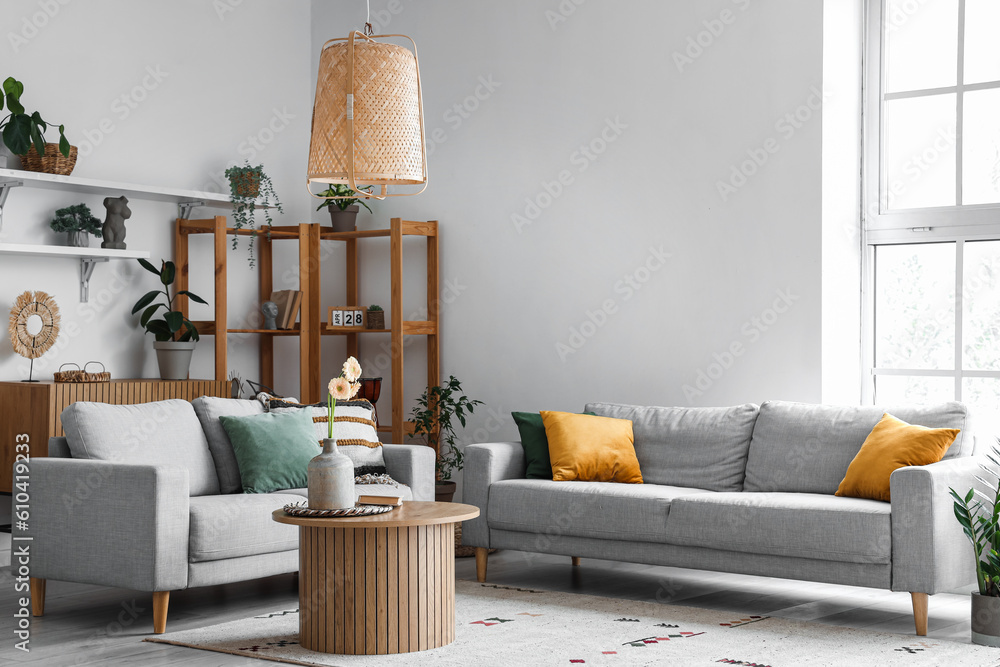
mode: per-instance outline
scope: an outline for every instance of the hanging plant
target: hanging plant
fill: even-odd
[[[280,213],[284,213],[270,177],[264,171],[262,165],[252,166],[247,161],[243,167],[232,167],[226,170],[225,174],[230,184],[230,193],[233,204],[233,227],[238,230],[245,228],[251,229],[249,249],[249,264],[251,268],[255,266],[254,244],[258,230],[256,223],[256,212],[259,204],[264,213],[266,238],[270,239],[270,229],[273,223],[270,206]],[[233,237],[233,249],[238,248],[239,235]]]

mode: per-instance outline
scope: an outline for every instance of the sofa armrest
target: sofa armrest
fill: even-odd
[[[32,577],[119,587],[142,591],[168,591],[187,587],[189,536],[189,483],[187,469],[115,463],[93,460],[36,458],[28,464],[27,530],[18,530],[16,521],[14,536],[28,536],[32,540],[13,544],[28,544],[30,551],[30,572]]]
[[[465,459],[463,477],[463,502],[476,506],[481,510],[478,518],[463,523],[462,545],[478,547],[490,547],[487,514],[490,484],[506,479],[518,479],[524,477],[526,468],[524,452],[520,442],[476,443],[466,447],[464,451]]]
[[[421,501],[433,501],[435,497],[435,457],[433,448],[421,445],[396,445],[388,444],[383,446],[383,455],[388,473],[394,480],[407,485],[411,488],[414,500]]]
[[[890,478],[892,541],[892,590],[927,593],[944,592],[976,583],[975,561],[972,547],[955,517],[949,487],[964,495],[975,484],[981,461],[978,457],[959,457],[924,466],[903,467],[893,472]]]

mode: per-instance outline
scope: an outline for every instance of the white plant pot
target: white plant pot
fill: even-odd
[[[196,342],[157,341],[154,342],[161,379],[166,380],[188,380],[191,362]]]

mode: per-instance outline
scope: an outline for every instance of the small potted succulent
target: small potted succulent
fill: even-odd
[[[348,185],[338,184],[331,186],[326,190],[318,194],[319,197],[339,197],[335,199],[327,199],[317,207],[317,211],[327,207],[330,214],[333,231],[338,232],[354,231],[356,227],[356,218],[360,210],[358,203],[371,213],[371,209],[364,200],[369,197],[359,196],[357,191],[352,190]],[[371,193],[374,186],[369,186],[358,189],[362,192]]]
[[[990,490],[988,494],[974,488],[967,491],[964,497],[951,487],[950,491],[954,501],[954,513],[965,534],[973,545],[979,591],[972,593],[971,623],[973,643],[1000,648],[1000,447],[995,445],[986,458],[992,465],[981,464],[979,468],[991,478],[976,477]]]
[[[385,329],[384,309],[380,305],[373,304],[367,309],[366,316],[366,329],[373,330],[381,330]]]
[[[273,206],[280,214],[283,210],[270,178],[264,171],[262,165],[252,166],[247,161],[243,167],[234,166],[226,170],[225,174],[230,183],[230,193],[233,204],[233,218],[234,228],[238,230],[245,228],[251,229],[249,249],[249,264],[251,268],[255,265],[254,252],[255,238],[257,234],[256,217],[257,205],[263,208],[265,219],[265,225],[268,236],[273,220],[269,208]],[[239,235],[233,235],[233,249],[237,249],[239,242]]]
[[[38,112],[27,112],[20,99],[24,89],[23,84],[12,77],[8,77],[3,83],[3,93],[0,97],[0,111],[7,110],[9,114],[0,120],[0,134],[2,134],[2,145],[13,154],[21,157],[21,169],[32,171],[68,175],[73,171],[77,157],[77,148],[70,145],[64,133],[64,126],[59,124],[58,129],[60,138],[58,144],[45,142],[44,135],[51,124],[43,120]],[[0,167],[6,167],[6,157],[0,157],[3,162]]]
[[[148,271],[158,276],[164,289],[150,291],[138,300],[132,310],[133,315],[143,311],[139,321],[146,333],[152,333],[155,338],[154,347],[162,380],[188,380],[191,360],[199,335],[196,326],[178,310],[174,310],[174,302],[178,295],[184,295],[196,303],[207,304],[202,298],[186,290],[180,290],[171,296],[170,289],[176,278],[176,268],[173,262],[162,260],[160,269],[155,268],[151,263],[144,259],[138,259],[139,263]],[[158,319],[153,317],[162,307],[165,311]],[[166,297],[165,301],[152,303],[161,295]]]
[[[458,420],[462,427],[466,426],[466,413],[473,414],[475,406],[482,405],[482,401],[469,399],[462,391],[460,381],[452,375],[444,386],[429,387],[416,402],[411,414],[414,425],[414,437],[423,440],[425,444],[434,448],[438,453],[436,467],[437,475],[436,490],[436,501],[441,502],[452,502],[456,489],[456,483],[450,479],[454,472],[462,469],[464,461],[463,452],[457,447],[454,419]]]
[[[67,234],[67,244],[72,247],[90,247],[89,239],[90,235],[101,237],[103,225],[101,221],[93,216],[89,207],[82,203],[57,210],[54,218],[50,221],[50,226],[54,231]]]

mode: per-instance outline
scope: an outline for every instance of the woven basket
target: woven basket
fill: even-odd
[[[378,310],[368,310],[366,313],[366,328],[372,330],[380,330],[385,329],[385,315],[384,311]]]
[[[259,196],[261,176],[260,172],[253,172],[251,173],[241,174],[231,177],[231,181],[238,196],[254,199]]]
[[[54,381],[58,383],[83,383],[110,382],[111,374],[105,370],[103,363],[99,362],[88,362],[82,371],[77,364],[72,363],[68,363],[61,365],[59,371],[54,373]],[[89,365],[94,363],[102,365],[102,372],[90,373],[85,370]],[[61,369],[67,365],[72,365],[77,366],[77,370],[63,371]]]
[[[78,155],[77,146],[71,146],[69,157],[63,156],[59,149],[59,145],[54,143],[45,143],[44,157],[38,155],[34,145],[30,147],[28,153],[20,156],[22,169],[28,171],[64,175],[70,175],[75,167]]]

